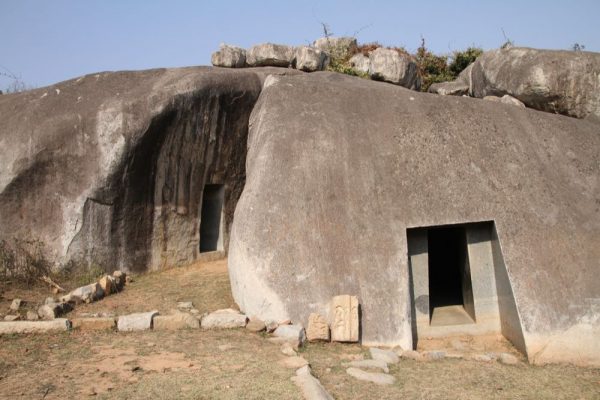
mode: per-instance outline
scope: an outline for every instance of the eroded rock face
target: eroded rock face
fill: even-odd
[[[234,298],[244,312],[266,320],[289,320],[306,325],[311,312],[326,315],[331,323],[330,298],[343,293],[355,295],[360,299],[361,340],[366,345],[412,348],[411,318],[407,228],[494,220],[504,262],[515,299],[527,351],[543,353],[542,358],[573,356],[600,361],[600,349],[592,337],[600,334],[599,317],[589,299],[600,298],[596,273],[599,256],[600,215],[596,211],[600,185],[600,136],[595,122],[491,103],[477,99],[420,93],[395,86],[333,73],[319,72],[278,78],[265,88],[251,115],[246,185],[237,206],[230,244],[228,266]]]
[[[244,184],[247,125],[250,112],[261,90],[263,81],[270,69],[217,69],[199,68],[162,69],[134,72],[101,73],[82,77],[44,88],[2,96],[0,103],[0,237],[38,239],[45,242],[47,257],[59,264],[72,260],[78,263],[100,265],[111,271],[115,269],[138,271],[193,261],[199,254],[200,204],[205,184],[224,184],[223,249],[227,250],[229,231],[236,203]]]
[[[486,52],[475,61],[471,74],[471,83],[470,94],[475,97],[496,96],[501,97],[506,94],[510,95],[521,101],[528,107],[543,111],[562,114],[583,119],[589,115],[600,116],[600,53],[546,50],[513,47],[508,49],[500,49]]]

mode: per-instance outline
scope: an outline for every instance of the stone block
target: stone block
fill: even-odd
[[[105,275],[97,282],[104,293],[105,296],[109,295],[112,293],[116,292],[115,278],[109,275]]]
[[[153,330],[177,330],[190,328],[193,329],[198,329],[200,326],[200,321],[192,315],[185,313],[178,313],[171,315],[163,315],[155,316],[153,320]]]
[[[308,365],[308,361],[302,357],[295,355],[297,356],[292,356],[283,358],[279,363],[283,366],[287,368],[293,369],[297,369],[302,367],[306,365]]]
[[[306,331],[307,341],[316,341],[320,340],[329,341],[330,339],[330,333],[329,326],[326,319],[321,314],[313,313],[309,315],[308,323]]]
[[[151,312],[128,314],[130,315],[119,316],[117,326],[119,331],[135,331],[146,330],[151,329],[152,325],[152,321],[155,316],[158,315],[158,311],[151,311]]]
[[[251,318],[245,328],[252,332],[261,332],[265,330],[266,329],[266,325],[265,324],[262,320],[254,318]]]
[[[70,321],[66,319],[56,319],[49,321],[22,321],[6,322],[0,323],[0,334],[13,334],[32,333],[58,331],[67,331],[70,327]]]
[[[373,360],[380,360],[387,363],[394,364],[399,362],[399,358],[397,354],[393,351],[376,348],[370,348],[370,353]]]
[[[277,337],[281,339],[296,343],[300,346],[303,344],[306,339],[305,329],[301,325],[295,324],[297,325],[281,325],[272,333]]]
[[[331,304],[331,312],[330,314],[332,319],[331,328],[331,340],[339,342],[358,342],[359,338],[359,306],[357,296],[341,295],[333,297]]]
[[[23,302],[21,299],[16,298],[15,300],[14,298],[10,306],[10,310],[13,311],[18,311],[21,306]]]
[[[367,372],[357,368],[351,367],[346,370],[348,375],[352,376],[357,379],[374,383],[382,385],[387,385],[395,383],[395,379],[393,376],[383,373]]]
[[[222,310],[218,310],[203,317],[201,321],[201,327],[207,329],[216,328],[220,329],[241,328],[246,327],[247,319],[246,315],[240,313],[236,310],[230,309],[224,309]]]

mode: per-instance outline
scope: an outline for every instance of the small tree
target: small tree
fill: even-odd
[[[571,46],[571,50],[574,51],[578,52],[586,50],[585,49],[585,45],[580,44],[576,42]]]

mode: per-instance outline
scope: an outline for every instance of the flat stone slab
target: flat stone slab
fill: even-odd
[[[319,380],[312,376],[309,366],[305,366],[296,370],[296,375],[290,379],[301,389],[304,399],[309,400],[333,400],[333,398],[325,389],[321,384]]]
[[[107,317],[95,317],[91,318],[73,318],[71,321],[73,329],[78,329],[86,331],[107,330],[111,330],[115,328],[116,322],[115,318]]]
[[[382,373],[367,372],[357,368],[350,367],[346,371],[348,375],[352,376],[357,379],[383,385],[393,384],[395,382],[395,378],[393,376]]]
[[[210,329],[214,328],[219,329],[242,328],[246,326],[247,320],[246,315],[242,314],[235,310],[229,309],[222,310],[218,310],[203,317],[201,321],[201,327],[206,329]]]
[[[200,321],[192,315],[185,313],[179,313],[171,315],[158,315],[153,318],[153,330],[168,330],[193,329],[198,329],[200,326]]]
[[[130,315],[119,316],[117,326],[119,331],[134,331],[147,330],[151,329],[152,325],[152,321],[154,316],[158,315],[158,311],[151,311],[151,312],[128,314]]]
[[[394,364],[399,362],[399,357],[394,351],[381,349],[377,348],[369,348],[371,356],[374,360],[380,360],[386,363]]]
[[[387,363],[387,362],[380,360],[376,359],[370,360],[355,360],[348,363],[348,366],[352,367],[361,368],[376,368],[381,369],[384,373],[389,373],[389,369]]]
[[[69,319],[61,319],[63,318],[46,321],[25,321],[3,322],[0,323],[0,334],[10,334],[33,333],[60,331],[67,331],[71,325]]]

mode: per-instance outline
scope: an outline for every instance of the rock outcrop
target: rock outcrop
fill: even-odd
[[[205,184],[223,184],[223,249],[227,248],[229,231],[236,203],[244,185],[247,126],[249,115],[262,88],[262,82],[267,74],[300,73],[292,70],[246,69],[213,69],[202,67],[92,74],[44,88],[2,96],[0,102],[0,239],[20,238],[38,239],[45,243],[48,258],[57,263],[75,262],[104,266],[107,272],[117,269],[138,271],[189,262],[199,255],[201,201]]]
[[[220,48],[217,52],[213,53],[211,57],[211,61],[212,65],[221,67],[236,68],[241,68],[245,66],[246,60],[246,50],[235,46],[226,45],[221,43]]]
[[[324,69],[329,61],[329,57],[327,53],[316,48],[311,47],[307,46],[301,46],[296,49],[294,64],[296,68],[303,71],[308,72],[320,71]]]
[[[518,312],[506,334],[521,338],[524,352],[546,360],[585,355],[586,359],[600,361],[598,312],[588,300],[600,297],[598,280],[595,274],[600,253],[600,217],[597,211],[600,183],[600,135],[594,122],[467,98],[451,96],[433,96],[378,82],[332,73],[319,72],[279,78],[264,89],[251,115],[245,188],[235,211],[228,265],[234,298],[244,312],[266,320],[290,320],[306,325],[310,313],[318,313],[332,319],[329,299],[341,293],[356,295],[360,302],[360,334],[363,344],[412,347],[411,309],[407,235],[408,228],[494,220],[500,250],[495,255],[502,258],[508,284]]]

